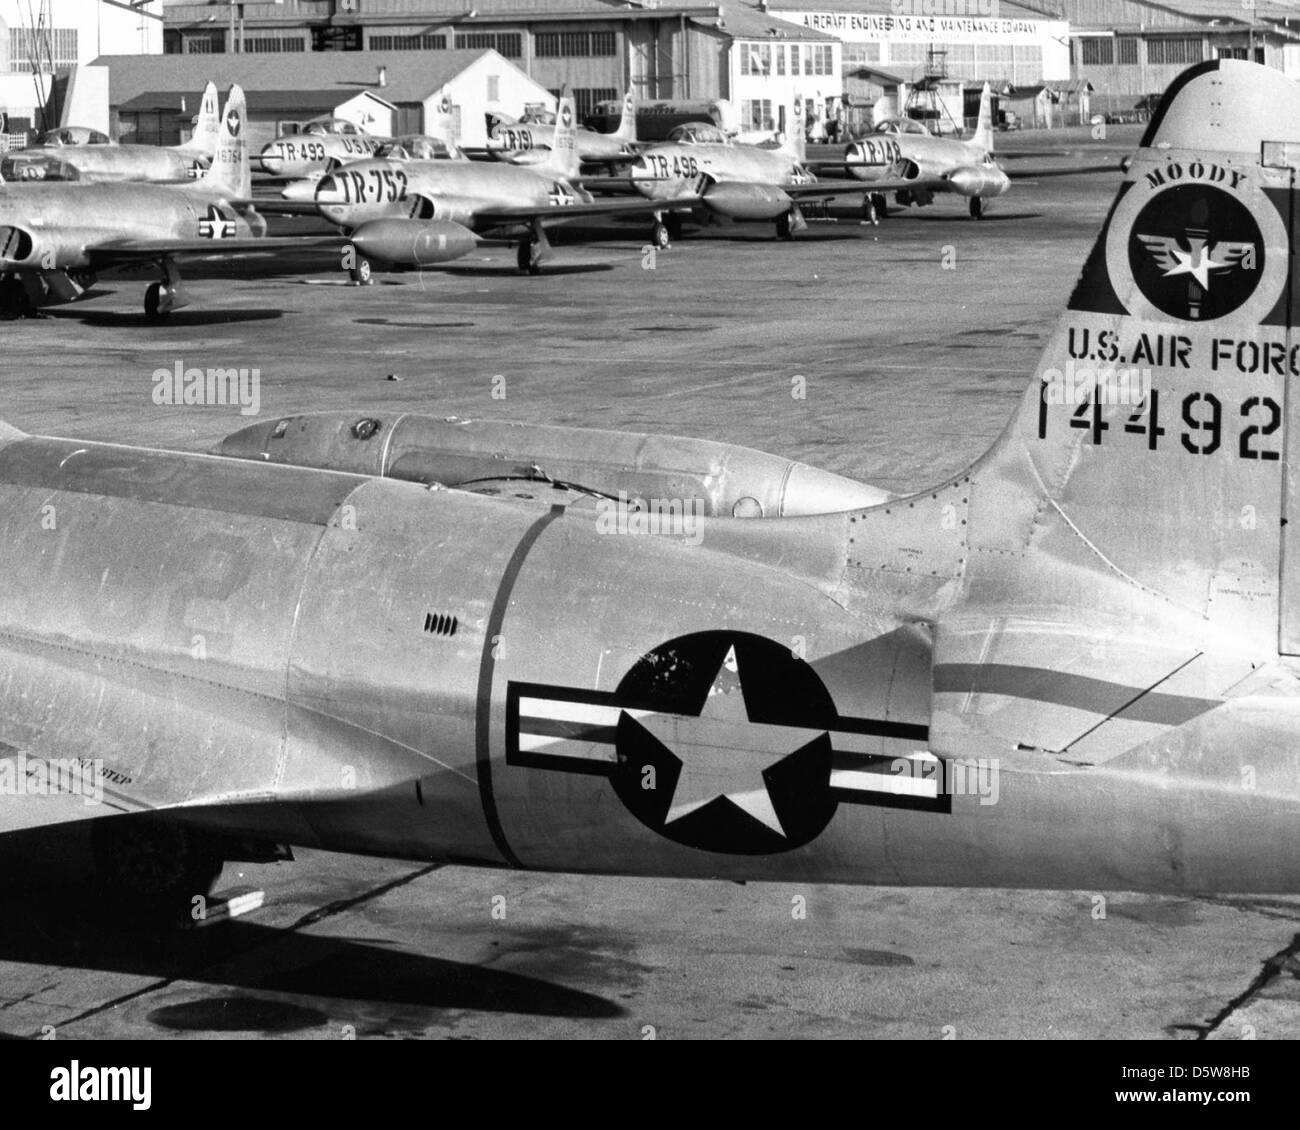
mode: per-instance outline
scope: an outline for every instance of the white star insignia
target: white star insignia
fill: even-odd
[[[734,645],[729,650],[709,690],[709,694],[699,717],[663,714],[648,715],[638,722],[679,759],[682,767],[665,823],[670,825],[722,796],[781,837],[788,836],[774,808],[763,773],[826,732],[752,721],[745,703]]]

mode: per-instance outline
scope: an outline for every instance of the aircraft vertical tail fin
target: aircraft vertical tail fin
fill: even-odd
[[[995,135],[992,111],[992,96],[990,84],[986,82],[983,87],[979,107],[979,111],[976,130],[971,139],[971,143],[983,149],[989,153],[993,153],[995,146]]]
[[[239,85],[231,85],[221,119],[211,166],[197,184],[201,190],[217,195],[246,199],[250,197],[252,185],[247,134],[247,111],[244,93]]]
[[[629,87],[624,97],[619,125],[613,136],[620,141],[637,142],[636,105],[633,89]]]
[[[567,84],[562,91],[558,106],[554,136],[552,158],[548,164],[549,170],[561,177],[568,179],[576,178],[580,172],[580,164],[577,147],[577,123],[575,102]]]
[[[926,607],[933,642],[930,749],[944,756],[1029,754],[1041,766],[1067,755],[1073,764],[1102,764],[1211,711],[1255,672],[1276,680],[1278,655],[1300,655],[1300,291],[1293,272],[1294,228],[1300,221],[1300,86],[1274,68],[1226,58],[1197,65],[1172,82],[1144,137],[1022,401],[1001,435],[975,464],[942,485],[858,514],[850,540],[867,584],[906,583],[910,607]]]
[[[458,145],[460,140],[451,95],[445,88],[439,96],[435,109],[428,121],[428,127],[431,135],[445,141]]]
[[[208,80],[203,93],[198,114],[196,115],[194,131],[190,141],[185,147],[189,151],[210,159],[215,154],[220,129],[219,96],[215,82]]]
[[[1080,585],[1120,584],[1121,593],[1143,593],[1213,629],[1267,650],[1281,636],[1284,651],[1300,653],[1300,447],[1300,348],[1296,336],[1300,299],[1291,268],[1300,178],[1300,86],[1272,68],[1245,61],[1218,60],[1193,67],[1172,84],[1155,115],[1016,415],[991,450],[962,477],[959,525],[967,585],[1010,584],[1009,561],[1015,566],[1019,600],[1101,617],[1109,610],[1079,608]],[[1026,597],[1026,577],[1043,591]]]

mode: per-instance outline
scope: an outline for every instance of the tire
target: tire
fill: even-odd
[[[667,224],[663,222],[656,222],[652,230],[652,242],[655,247],[660,250],[665,250],[670,247],[671,237]]]
[[[794,236],[790,213],[785,213],[777,218],[776,223],[776,234],[779,239],[790,241]]]
[[[542,265],[539,259],[534,255],[535,245],[531,240],[524,240],[520,242],[517,257],[517,265],[520,273],[536,276],[542,274]]]
[[[354,284],[363,286],[370,285],[372,281],[373,267],[371,261],[363,256],[358,256],[349,271],[349,278]]]

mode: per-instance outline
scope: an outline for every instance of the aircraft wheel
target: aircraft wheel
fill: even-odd
[[[784,240],[793,240],[794,236],[793,227],[790,214],[786,213],[778,217],[776,221],[776,233],[778,238]]]
[[[665,217],[664,222],[668,230],[668,234],[672,240],[678,240],[682,237],[683,229],[683,222],[681,216],[675,213],[670,213]]]
[[[156,282],[147,287],[144,300],[144,311],[147,317],[152,319],[160,317],[163,303],[163,285]]]
[[[888,218],[888,202],[885,194],[875,193],[872,197],[873,204],[878,218],[881,220]]]
[[[971,217],[977,220],[983,218],[984,212],[983,201],[979,196],[971,197],[970,204],[970,213]]]
[[[525,239],[520,241],[517,254],[517,264],[519,272],[531,275],[540,275],[542,268],[540,261],[534,256],[534,243],[530,240]]]
[[[664,250],[670,248],[671,238],[671,234],[666,223],[657,220],[652,230],[652,240],[653,244],[657,249]]]
[[[363,286],[371,285],[373,269],[371,261],[364,256],[358,255],[355,260],[354,264],[349,270],[349,277],[353,284]]]

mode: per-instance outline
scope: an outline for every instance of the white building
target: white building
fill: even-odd
[[[903,99],[923,81],[932,62],[937,62],[946,74],[946,82],[933,84],[945,115],[959,123],[967,112],[962,93],[987,81],[1000,91],[1067,84],[1071,77],[1069,20],[1048,14],[1049,5],[1009,0],[771,0],[770,15],[833,36],[839,41],[844,93],[854,104],[873,106],[887,96]]]
[[[137,4],[101,0],[0,0],[0,113],[6,114],[8,131],[43,130],[75,119],[78,124],[106,130],[107,118],[102,97],[92,89],[94,81],[69,83],[70,75],[102,54],[161,54],[163,47],[163,0],[141,0]]]

